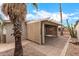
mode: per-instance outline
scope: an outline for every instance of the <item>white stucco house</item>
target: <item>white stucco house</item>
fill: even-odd
[[[3,38],[4,40],[1,39],[1,42],[6,41],[6,43],[9,43],[14,42],[14,36],[12,35],[14,31],[13,30],[13,25],[10,20],[6,20],[4,21],[3,32]],[[26,39],[26,22],[22,22],[22,40]],[[1,28],[0,27],[0,29],[1,29]],[[4,38],[4,36],[5,36],[5,37]]]
[[[77,41],[79,42],[79,20],[78,20],[75,25],[75,30],[77,34],[77,38],[78,40]]]

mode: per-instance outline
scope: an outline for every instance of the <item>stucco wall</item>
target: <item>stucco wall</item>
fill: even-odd
[[[11,23],[7,23],[7,25],[6,23],[4,27],[6,31],[6,41],[7,43],[14,42],[14,37],[15,36],[11,35],[14,31],[11,29],[13,29],[13,25]],[[24,23],[22,23],[22,40],[26,39],[27,35],[26,37],[26,27]]]
[[[13,26],[10,22],[9,24],[5,24],[4,29],[5,27],[6,33],[6,41],[7,43],[15,41],[14,40],[14,39],[13,35],[11,35],[13,32],[12,27],[13,29]]]
[[[77,38],[79,43],[79,23],[77,24],[75,29],[77,33]]]

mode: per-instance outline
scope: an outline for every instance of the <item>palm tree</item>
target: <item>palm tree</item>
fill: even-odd
[[[13,34],[15,38],[15,47],[14,56],[22,56],[23,54],[23,50],[21,41],[22,27],[22,22],[25,20],[26,12],[27,11],[26,8],[27,7],[25,3],[6,3],[2,5],[2,10],[3,12],[7,17],[8,15],[13,25],[14,34],[13,32]],[[33,3],[34,6],[37,6],[35,5],[37,4]]]
[[[62,21],[62,10],[61,3],[59,3],[59,6],[60,14],[61,26],[61,35],[63,35],[63,29],[62,24],[63,26]]]

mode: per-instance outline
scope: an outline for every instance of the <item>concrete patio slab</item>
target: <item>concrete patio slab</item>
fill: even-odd
[[[23,48],[24,56],[60,56],[61,53],[64,48],[65,44],[66,44],[69,37],[65,37],[61,36],[62,37],[54,38],[47,40],[47,43],[44,45],[40,45],[30,41],[26,40],[22,41]],[[0,55],[5,56],[13,56],[14,52],[14,43],[9,43],[11,44],[0,44],[0,49],[1,47],[0,51]]]
[[[14,43],[15,45],[14,41],[13,43],[4,43],[2,44],[1,42],[0,47],[0,52],[3,52],[14,48],[15,47]],[[25,41],[27,40],[23,40],[22,43],[23,46],[27,44],[29,43]]]

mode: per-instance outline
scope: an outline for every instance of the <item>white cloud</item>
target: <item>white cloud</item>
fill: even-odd
[[[42,10],[38,11],[38,12],[34,10],[33,12],[34,12],[37,19],[41,19],[50,17],[50,16],[53,14],[46,11]]]
[[[79,17],[74,17],[71,19],[79,19]]]
[[[35,17],[35,16],[31,14],[27,14],[26,17],[26,19],[34,19]]]
[[[46,18],[51,16],[53,14],[46,11],[42,10],[40,11],[39,12],[38,10],[37,15],[43,17],[41,18]]]
[[[53,19],[59,22],[60,22],[60,13],[58,12],[53,12],[55,13],[48,12],[44,10],[42,10],[38,11],[38,12],[34,10],[33,12],[39,16],[41,18],[45,18],[50,17],[50,19]],[[62,19],[65,20],[74,15],[73,13],[68,14],[70,13],[66,13],[62,12]]]

